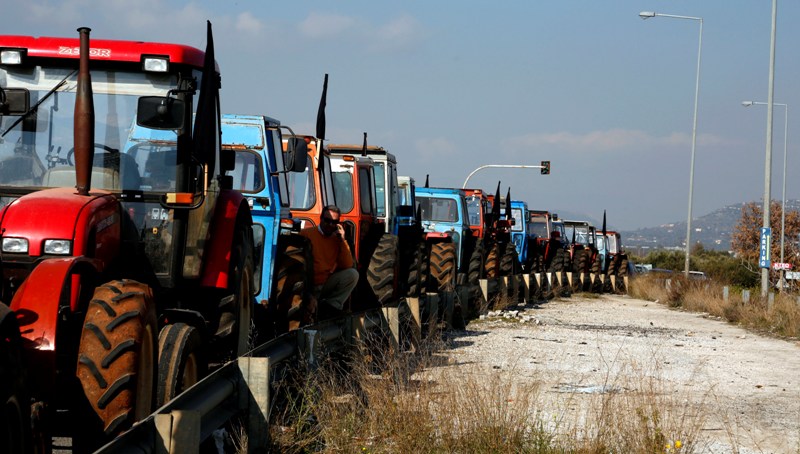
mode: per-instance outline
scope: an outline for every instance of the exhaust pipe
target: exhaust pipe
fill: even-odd
[[[88,195],[91,184],[91,172],[94,150],[94,133],[95,121],[92,89],[89,68],[89,36],[91,29],[87,27],[82,27],[77,30],[80,35],[80,55],[75,107],[74,112],[74,157],[76,173],[76,187],[78,195]]]

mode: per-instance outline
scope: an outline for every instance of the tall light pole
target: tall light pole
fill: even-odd
[[[784,263],[785,222],[786,185],[787,157],[788,129],[788,105],[784,103],[773,103],[773,106],[783,106],[785,109],[784,145],[783,169],[782,196],[781,230],[780,249],[780,262]],[[746,107],[754,105],[769,105],[765,102],[747,101],[743,101],[742,105]],[[783,291],[785,284],[785,270],[781,269],[781,291]]]
[[[690,265],[691,233],[693,196],[693,186],[696,144],[697,119],[700,79],[701,55],[702,45],[703,18],[698,17],[684,16],[643,11],[638,14],[643,20],[654,17],[662,17],[680,19],[694,20],[699,21],[700,26],[697,59],[696,80],[694,104],[694,110],[692,134],[692,139],[689,182],[688,209],[686,241],[685,264],[685,277],[689,277]]]
[[[462,189],[466,188],[469,180],[474,174],[480,170],[487,168],[530,168],[541,169],[545,167],[542,165],[514,165],[492,164],[480,166],[471,172],[467,177],[462,185]]]

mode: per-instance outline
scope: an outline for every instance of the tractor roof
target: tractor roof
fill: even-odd
[[[202,68],[204,57],[204,52],[191,46],[175,44],[135,41],[92,39],[90,43],[90,59],[97,61],[140,62],[144,56],[164,56],[168,57],[170,64],[184,64]],[[79,59],[79,38],[47,37],[39,37],[12,35],[0,35],[0,49],[25,49],[25,58]]]

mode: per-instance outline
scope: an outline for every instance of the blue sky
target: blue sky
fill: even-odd
[[[552,210],[598,221],[607,209],[609,229],[625,230],[686,221],[699,22],[658,17],[644,21],[637,16],[640,11],[700,17],[704,19],[695,171],[693,216],[698,217],[727,204],[763,199],[767,114],[766,106],[741,107],[741,100],[767,101],[772,2],[766,0],[642,1],[551,0],[505,2],[359,1],[266,2],[253,0],[223,1],[29,0],[4,3],[1,33],[46,36],[76,36],[76,27],[89,26],[93,38],[126,39],[182,43],[205,48],[205,19],[212,20],[217,56],[223,77],[222,104],[224,112],[270,115],[299,132],[313,133],[324,73],[330,74],[327,111],[329,142],[360,143],[365,131],[370,144],[385,146],[398,157],[400,173],[414,177],[421,184],[429,173],[432,186],[460,187],[469,173],[483,164],[538,164],[542,160],[551,160],[551,176],[528,169],[485,169],[472,176],[469,185],[493,191],[498,180],[532,208]],[[798,54],[800,3],[781,1],[778,9],[775,102],[789,104],[787,198],[800,198],[800,102]],[[783,168],[784,109],[776,106],[774,118],[772,198],[780,200]]]

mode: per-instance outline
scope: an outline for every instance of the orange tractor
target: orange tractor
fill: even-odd
[[[89,450],[131,426],[203,376],[214,365],[249,351],[253,303],[253,235],[249,206],[224,172],[233,169],[233,154],[220,149],[219,74],[215,64],[210,22],[206,52],[183,45],[126,41],[89,40],[89,28],[79,28],[79,39],[0,36],[0,253],[2,277],[0,315],[0,401],[5,406],[0,414],[0,452],[49,452],[53,435],[73,437],[73,451]]]

